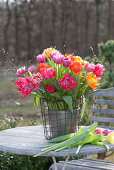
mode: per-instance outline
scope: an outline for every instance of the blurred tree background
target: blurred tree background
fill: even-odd
[[[34,55],[41,53],[43,49],[52,46],[56,46],[58,50],[63,51],[64,43],[66,46],[66,51],[70,53],[74,53],[83,57],[91,55],[91,51],[89,47],[92,46],[96,55],[98,55],[98,48],[97,46],[99,42],[105,42],[110,39],[114,38],[114,2],[113,0],[51,0],[0,0],[0,50],[1,52],[0,57],[3,65],[6,59],[2,50],[3,48],[7,54],[8,51],[8,56],[15,61],[15,64],[19,64],[24,62],[27,63],[31,60],[34,62]]]

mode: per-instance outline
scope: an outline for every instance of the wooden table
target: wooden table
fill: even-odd
[[[17,154],[26,155],[34,155],[40,153],[42,149],[37,147],[43,145],[49,145],[48,141],[44,139],[43,128],[42,126],[28,126],[26,127],[20,127],[9,129],[2,131],[0,131],[0,151],[8,152]],[[55,157],[59,156],[63,156],[67,157],[63,167],[63,170],[65,169],[65,166],[67,161],[70,156],[76,156],[75,154],[77,147],[72,147],[74,148],[62,150],[58,152],[52,151],[49,152],[42,155],[43,156],[50,156],[52,157],[55,164],[55,170],[57,169],[56,165],[56,161]],[[84,146],[83,146],[77,155],[77,156],[86,155],[91,155],[93,154],[106,152],[106,148],[105,146],[91,145],[86,145]],[[112,150],[114,150],[114,145],[110,144],[108,144],[110,152]]]

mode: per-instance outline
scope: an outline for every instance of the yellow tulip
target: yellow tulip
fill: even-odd
[[[112,144],[114,144],[114,132],[112,132],[108,134],[107,137],[107,141]]]

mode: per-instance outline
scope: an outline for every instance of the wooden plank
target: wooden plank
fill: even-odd
[[[109,105],[114,105],[114,100],[110,100],[98,99],[93,99],[92,102],[96,104]]]
[[[96,116],[92,116],[89,118],[93,121],[108,122],[114,123],[114,118],[104,117]]]
[[[103,128],[111,130],[114,130],[114,127],[108,126],[98,126],[98,128]]]
[[[98,90],[93,92],[94,95],[105,96],[107,96],[114,97],[114,87],[105,89],[100,89]]]
[[[94,170],[92,169],[97,170],[113,170],[114,168],[114,163],[109,161],[100,160],[96,159],[81,159],[79,160],[75,160],[69,161],[67,162],[65,170],[70,170],[68,169],[73,170]],[[59,161],[61,162],[57,163],[58,170],[61,170],[64,162],[63,161]],[[54,165],[52,165],[49,170],[54,170]]]
[[[97,113],[112,114],[114,114],[114,109],[106,109],[96,108],[92,108],[92,112]]]

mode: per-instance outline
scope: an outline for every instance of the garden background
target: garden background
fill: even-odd
[[[68,53],[73,53],[80,56],[84,59],[85,57],[95,62],[100,61],[100,63],[105,65],[105,70],[104,79],[101,88],[105,88],[114,86],[114,74],[113,70],[114,62],[114,41],[105,42],[109,40],[114,40],[114,0],[0,0],[0,130],[11,128],[18,126],[35,125],[42,124],[41,119],[40,108],[34,108],[33,102],[33,98],[30,97],[24,98],[20,95],[16,93],[16,89],[14,86],[15,73],[17,68],[24,64],[26,67],[35,63],[35,58],[37,54],[42,53],[43,49],[47,48],[51,46],[56,46],[57,50]],[[52,162],[50,158],[47,158],[43,160],[39,158],[35,158],[24,156],[12,155],[0,152],[0,169],[17,170],[35,170],[40,168],[43,170],[48,168]],[[85,115],[81,123],[87,122],[85,125],[91,124],[89,118],[91,114],[91,109],[92,105],[89,104],[93,96],[89,96],[87,101]],[[112,159],[114,162],[114,154],[112,157],[106,159]],[[103,44],[97,45],[100,43],[106,43],[105,45]]]

